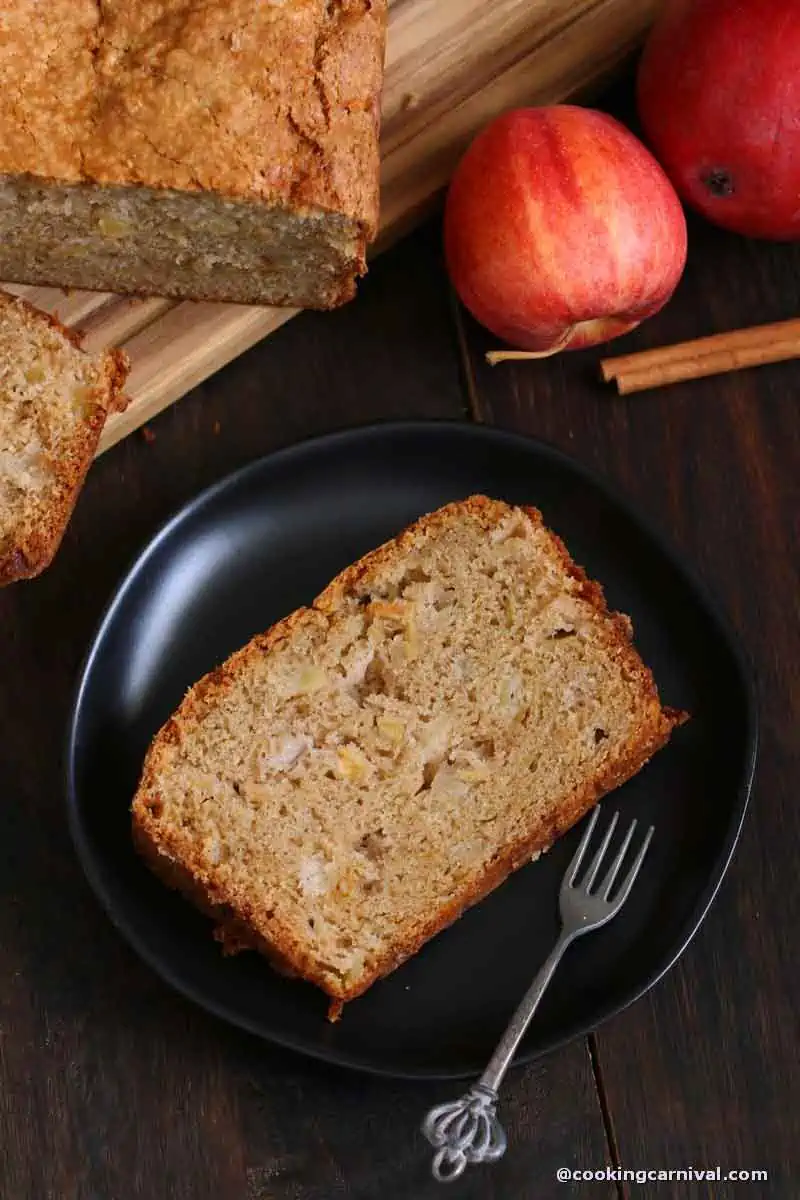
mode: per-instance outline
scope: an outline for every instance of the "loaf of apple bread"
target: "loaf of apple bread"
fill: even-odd
[[[386,0],[116,0],[17,0],[3,8],[0,48],[0,278],[8,281],[261,304],[330,308],[350,298],[365,266],[365,248],[376,229],[378,209],[378,124],[386,13]]]

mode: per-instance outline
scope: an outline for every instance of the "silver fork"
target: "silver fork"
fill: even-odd
[[[619,912],[629,895],[645,858],[654,830],[650,827],[634,860],[612,899],[611,893],[633,838],[638,821],[632,821],[620,849],[597,888],[593,889],[618,821],[619,813],[615,813],[581,883],[576,885],[575,881],[599,818],[600,807],[596,806],[579,846],[562,881],[559,897],[561,931],[557,942],[520,1003],[482,1076],[460,1099],[431,1108],[421,1127],[425,1137],[436,1150],[431,1172],[438,1182],[448,1182],[458,1178],[470,1163],[493,1162],[502,1157],[507,1147],[507,1138],[496,1114],[498,1090],[517,1048],[566,949],[576,938],[606,924]]]

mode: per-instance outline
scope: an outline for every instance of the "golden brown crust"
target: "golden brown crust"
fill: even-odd
[[[122,350],[110,349],[102,357],[102,380],[97,389],[97,403],[73,443],[68,454],[50,464],[56,479],[56,500],[49,505],[46,517],[35,528],[20,531],[14,540],[0,543],[0,586],[36,576],[49,565],[58,549],[84,480],[93,459],[108,414],[125,408],[123,389],[129,367],[128,358]],[[34,307],[25,301],[0,292],[0,306],[15,305],[22,307],[31,318],[51,326],[77,348],[81,348],[81,334],[65,326],[55,317]]]
[[[630,620],[621,614],[609,613],[602,589],[574,563],[562,541],[545,527],[541,514],[534,507],[523,510],[549,536],[565,570],[580,583],[580,595],[605,617],[604,627],[608,651],[622,661],[628,674],[642,687],[643,717],[639,727],[618,754],[584,787],[575,791],[551,821],[541,820],[514,843],[504,847],[484,874],[465,882],[449,903],[410,931],[405,941],[372,965],[355,985],[335,984],[288,931],[281,928],[273,913],[263,913],[224,894],[199,860],[193,859],[191,845],[159,827],[157,782],[163,746],[181,739],[183,728],[197,720],[216,703],[251,657],[264,655],[304,624],[316,624],[323,630],[345,596],[354,592],[371,573],[401,557],[419,540],[469,513],[489,530],[508,514],[510,506],[483,496],[473,496],[428,515],[339,574],[309,608],[297,610],[251,642],[190,689],[174,716],[154,739],[146,757],[141,781],[132,805],[134,836],[138,848],[161,876],[213,914],[223,927],[222,939],[237,949],[250,945],[278,963],[282,969],[316,984],[331,997],[330,1019],[337,1019],[345,1002],[354,999],[420,949],[423,944],[500,884],[508,875],[550,845],[584,816],[600,797],[632,777],[669,738],[672,731],[687,715],[661,706],[653,677],[632,645]]]
[[[0,54],[4,85],[0,98],[0,174],[77,184],[81,182],[202,192],[295,209],[341,213],[358,224],[367,240],[374,236],[378,213],[377,130],[386,18],[386,0],[228,0],[222,5],[200,0],[122,0],[112,5],[89,0],[18,0],[6,12]]]

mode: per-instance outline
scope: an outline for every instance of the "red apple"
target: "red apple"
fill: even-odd
[[[671,0],[654,28],[641,61],[638,87],[640,116],[648,140],[682,197],[714,222],[743,234],[779,239],[800,238],[800,2],[792,0]]]
[[[613,118],[592,110],[571,106],[515,109],[499,117],[477,136],[456,170],[447,197],[445,216],[445,251],[449,274],[461,299],[474,316],[500,338],[520,348],[544,352],[585,347],[623,334],[660,309],[671,295],[683,271],[686,255],[686,225],[679,199],[657,162],[639,141]]]

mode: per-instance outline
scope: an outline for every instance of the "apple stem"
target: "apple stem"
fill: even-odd
[[[571,339],[577,325],[573,324],[567,328],[555,344],[546,350],[538,351],[514,350],[498,350],[486,352],[485,357],[488,364],[492,366],[505,361],[524,361],[542,359],[550,357],[564,349]]]

